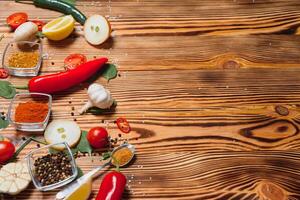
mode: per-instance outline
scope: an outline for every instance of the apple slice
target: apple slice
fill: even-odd
[[[99,15],[91,15],[86,21],[84,25],[84,34],[85,38],[90,44],[95,45],[99,45],[105,42],[109,37],[111,32],[111,28],[110,24],[107,19],[103,16]]]
[[[53,144],[57,143],[66,142],[70,147],[74,147],[79,141],[81,136],[81,132],[80,128],[77,123],[73,121],[63,120],[53,120],[47,127],[44,134],[45,139],[48,144]],[[58,150],[62,150],[64,149],[64,145],[55,145],[52,147]]]

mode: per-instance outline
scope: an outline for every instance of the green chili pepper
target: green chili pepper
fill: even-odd
[[[86,20],[86,16],[82,13],[76,8],[72,5],[66,2],[59,0],[31,0],[35,6],[48,9],[55,10],[68,15],[72,15],[76,21],[83,25],[85,25],[84,24]],[[17,2],[28,2],[28,0],[14,0]]]

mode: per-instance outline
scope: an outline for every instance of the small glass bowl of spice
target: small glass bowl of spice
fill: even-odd
[[[2,65],[9,73],[10,74],[16,76],[36,76],[38,73],[42,63],[42,44],[37,42],[23,41],[19,42],[12,42],[8,43],[4,51],[2,59]]]
[[[55,189],[63,186],[69,183],[74,180],[77,176],[78,172],[74,157],[70,148],[66,142],[61,143],[53,144],[36,149],[32,151],[26,156],[29,172],[31,176],[33,183],[38,190],[43,191],[47,191]],[[65,150],[52,153],[51,148],[54,145],[65,145]]]
[[[41,93],[20,93],[15,95],[10,104],[8,112],[8,120],[17,130],[33,132],[36,131],[44,131],[48,123],[50,117],[51,109],[52,98],[50,95]]]

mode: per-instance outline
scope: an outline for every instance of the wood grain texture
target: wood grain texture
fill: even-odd
[[[232,200],[300,200],[300,153],[300,103],[300,58],[300,43],[298,27],[300,23],[300,5],[298,0],[235,0],[210,1],[186,0],[187,1],[149,0],[128,1],[122,0],[88,1],[78,0],[78,7],[88,15],[98,13],[108,16],[114,30],[111,39],[101,47],[95,47],[88,45],[80,34],[74,34],[69,38],[60,43],[43,40],[44,49],[48,56],[43,64],[41,75],[63,70],[63,60],[69,53],[84,53],[89,59],[106,55],[111,62],[118,64],[119,76],[108,83],[102,78],[96,79],[111,91],[112,95],[118,102],[117,109],[98,115],[86,114],[81,116],[77,112],[87,99],[86,91],[89,81],[64,92],[54,95],[52,115],[51,119],[67,119],[76,121],[84,131],[99,125],[107,128],[112,138],[117,138],[117,145],[127,140],[137,147],[137,155],[135,160],[129,167],[122,169],[128,180],[124,199],[168,199],[189,200],[193,199]],[[40,9],[30,5],[21,5],[8,0],[1,0],[0,5],[0,33],[5,33],[5,37],[0,43],[0,54],[7,43],[12,39],[12,35],[4,25],[7,15],[16,11],[27,11],[31,17],[48,21],[62,14],[56,12]],[[3,196],[4,199],[53,199],[57,190],[49,192],[37,192],[32,184],[26,191],[16,197]],[[78,165],[86,172],[101,164],[98,154],[102,152],[97,152],[90,158],[82,154],[77,160]],[[120,138],[114,119],[124,116],[130,121],[132,132]],[[17,140],[26,134],[10,128],[1,130],[1,134]],[[102,174],[94,180],[91,200],[95,197],[102,178]],[[12,77],[8,79],[16,85],[25,85],[29,79]],[[10,100],[0,98],[0,111],[6,112]],[[31,150],[37,148],[33,142],[21,154],[21,159]]]

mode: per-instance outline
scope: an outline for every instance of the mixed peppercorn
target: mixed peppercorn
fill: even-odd
[[[65,180],[73,174],[72,170],[72,166],[70,162],[70,159],[62,152],[55,154],[48,154],[45,156],[39,158],[34,162],[35,170],[35,175],[38,180],[41,184],[42,186],[49,185]]]

